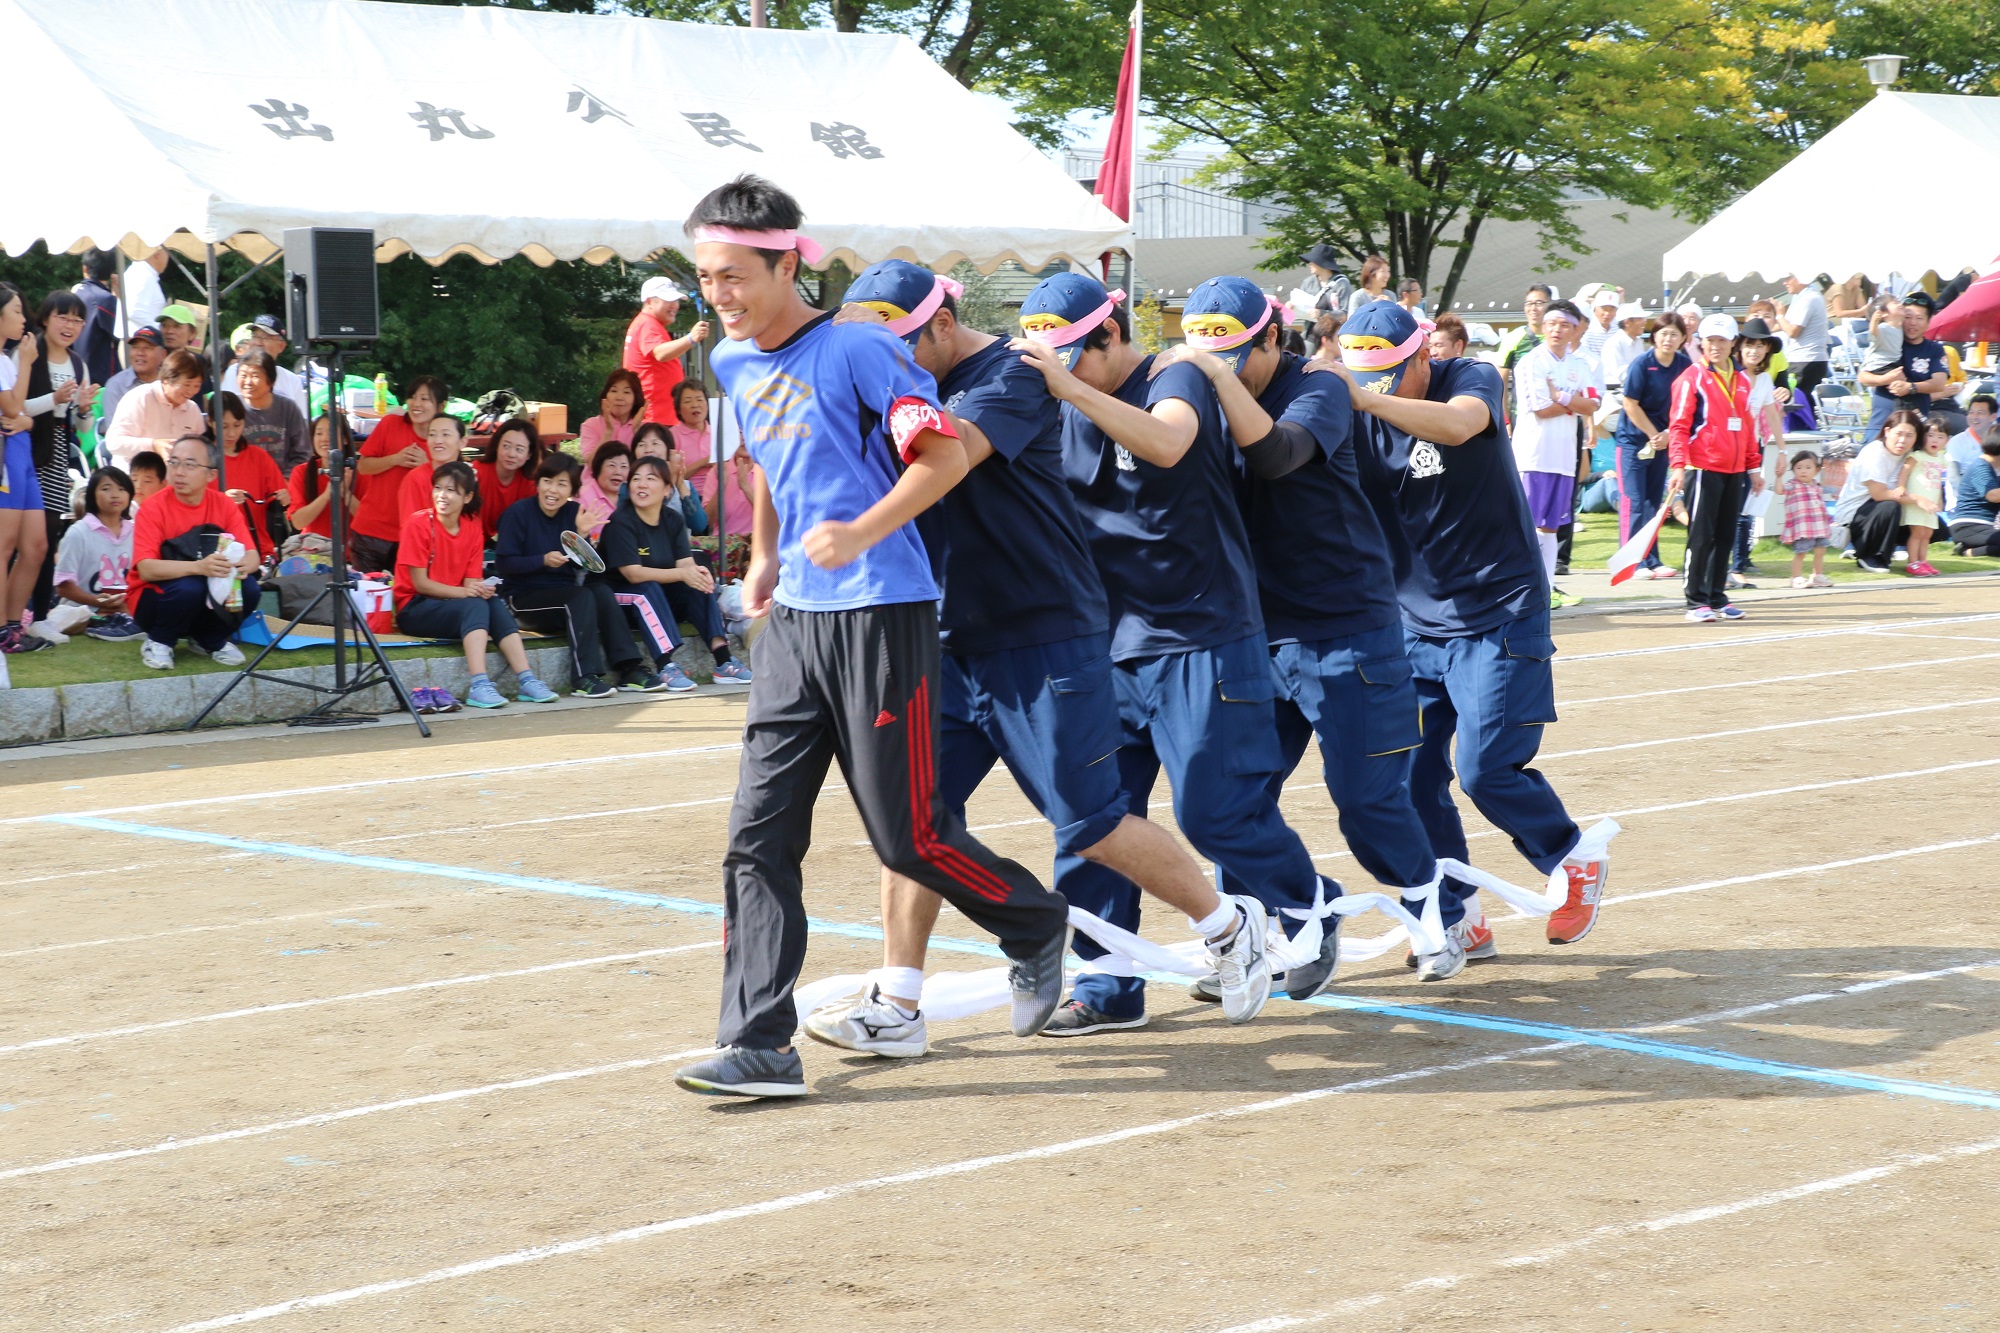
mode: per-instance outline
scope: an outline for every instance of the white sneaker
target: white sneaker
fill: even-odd
[[[217,650],[210,655],[217,664],[229,667],[242,666],[246,660],[245,656],[237,645],[233,642],[226,642],[222,648]]]
[[[914,1018],[906,1017],[898,1007],[880,996],[879,986],[871,986],[868,996],[843,1007],[840,1002],[823,1007],[807,1017],[802,1027],[809,1037],[831,1046],[891,1058],[913,1058],[928,1054],[927,1025],[920,1011]]]
[[[1717,613],[1711,608],[1705,606],[1688,609],[1684,618],[1691,623],[1712,623],[1718,619]]]
[[[1210,945],[1207,959],[1217,971],[1221,1004],[1226,1017],[1231,1024],[1243,1023],[1255,1018],[1268,1000],[1271,987],[1271,975],[1265,935],[1267,924],[1264,907],[1256,899],[1237,894],[1231,898],[1240,911],[1238,930],[1219,946]]]
[[[1467,952],[1458,930],[1455,928],[1444,932],[1444,948],[1437,953],[1418,955],[1417,973],[1419,982],[1428,982],[1448,980],[1460,974],[1467,965]]]
[[[1803,575],[1791,577],[1790,583],[1790,587],[1795,590],[1799,590],[1808,589],[1812,586],[1809,578]]]
[[[168,670],[176,664],[172,646],[148,638],[142,643],[141,652],[142,664],[149,669]]]

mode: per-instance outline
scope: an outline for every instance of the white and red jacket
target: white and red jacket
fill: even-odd
[[[1755,472],[1761,465],[1762,451],[1758,441],[1759,430],[1750,403],[1754,379],[1737,366],[1727,387],[1709,365],[1699,359],[1676,379],[1671,390],[1669,424],[1669,466],[1723,473]]]

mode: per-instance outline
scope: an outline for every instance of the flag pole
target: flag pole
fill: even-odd
[[[1126,285],[1132,294],[1130,300],[1137,303],[1136,251],[1138,176],[1137,172],[1141,119],[1140,100],[1143,69],[1143,0],[1135,0],[1131,18],[1133,50],[1132,123],[1128,180],[1128,210],[1132,231],[1128,252],[1128,267]]]

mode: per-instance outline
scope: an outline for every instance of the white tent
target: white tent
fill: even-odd
[[[1739,279],[1754,273],[1767,276],[1831,274],[1839,281],[1859,272],[1880,283],[1893,272],[1915,276],[1931,270],[1947,275],[1989,264],[2000,243],[2000,98],[1884,92],[1665,254],[1661,270],[1669,281],[1689,272]],[[1950,180],[1942,206],[1926,201],[1931,188],[1915,182]]]
[[[464,251],[482,258],[636,260],[682,240],[681,221],[701,194],[744,170],[771,177],[802,200],[809,235],[854,267],[896,256],[942,269],[963,258],[988,271],[1010,257],[1034,270],[1063,255],[1082,262],[1124,244],[1129,229],[904,37],[714,27],[632,18],[329,0],[0,0],[0,48],[39,91],[44,170],[0,192],[0,247],[16,255],[41,238],[54,250],[167,242],[194,252],[219,243],[263,259],[291,226],[371,227],[386,259],[409,250],[433,260]],[[68,166],[60,143],[87,155]]]

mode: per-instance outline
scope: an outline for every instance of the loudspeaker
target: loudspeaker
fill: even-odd
[[[284,230],[283,239],[289,334],[295,342],[368,343],[379,337],[379,304],[374,232],[366,229],[301,228]]]

